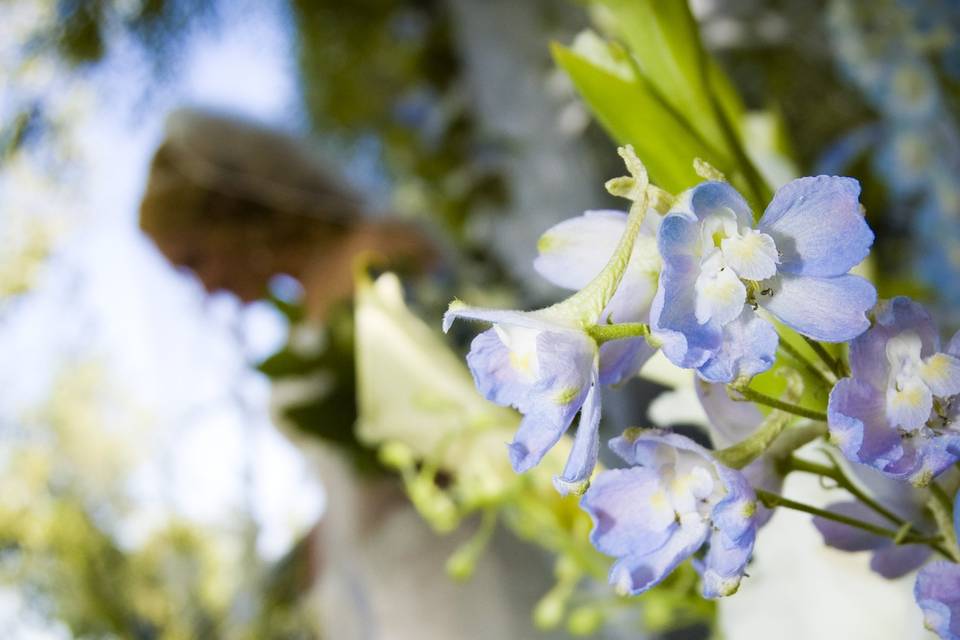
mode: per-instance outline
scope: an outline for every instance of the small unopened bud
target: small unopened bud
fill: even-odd
[[[695,158],[693,162],[693,167],[697,175],[705,180],[716,181],[726,181],[725,175],[720,171],[701,158]]]
[[[615,178],[606,182],[605,187],[611,195],[628,199],[636,203],[646,201],[648,197],[647,193],[649,182],[647,171],[631,145],[627,145],[618,148],[618,153],[624,160],[629,176]]]
[[[535,625],[542,630],[547,630],[555,628],[560,624],[565,614],[567,597],[566,593],[562,593],[555,590],[552,590],[541,599],[537,604],[534,610],[533,616]]]
[[[572,635],[587,636],[593,635],[599,631],[605,620],[605,616],[602,609],[596,606],[587,605],[579,607],[569,615],[567,623],[567,629]]]
[[[415,462],[413,452],[409,446],[397,441],[390,441],[381,446],[378,452],[380,461],[386,466],[395,469],[400,470],[412,468]]]
[[[446,572],[452,578],[459,581],[465,581],[471,578],[476,568],[478,556],[475,550],[471,545],[467,544],[456,550],[448,559],[445,565]]]

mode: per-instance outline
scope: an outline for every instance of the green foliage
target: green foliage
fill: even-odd
[[[104,382],[98,368],[87,364],[65,371],[57,382],[49,400],[14,438],[4,441],[0,479],[6,489],[0,499],[0,585],[19,592],[32,613],[63,623],[76,638],[151,640],[237,639],[316,640],[315,624],[297,596],[277,597],[285,583],[255,555],[221,534],[169,517],[157,525],[141,543],[120,545],[116,532],[121,521],[131,513],[125,491],[130,450],[117,434],[108,434],[104,422],[120,409],[121,402]]]
[[[354,428],[357,418],[356,367],[354,357],[354,327],[352,304],[346,303],[333,307],[323,330],[323,343],[320,349],[303,351],[291,342],[256,367],[276,383],[298,379],[315,379],[322,375],[323,383],[317,383],[317,394],[281,408],[283,417],[302,432],[335,445],[348,455],[358,470],[364,472],[376,472],[382,470],[375,451],[357,438]],[[303,307],[273,298],[272,302],[293,322],[291,334],[295,335],[304,318]]]
[[[677,192],[700,181],[693,169],[693,159],[700,156],[719,167],[722,162],[717,155],[706,150],[694,134],[653,92],[646,81],[637,76],[626,79],[611,72],[573,50],[555,43],[552,48],[556,62],[571,78],[580,93],[599,121],[619,144],[632,144],[649,171],[652,180],[668,191]],[[662,140],[670,140],[670,145],[663,145]]]
[[[737,125],[743,114],[743,107],[737,94],[724,73],[702,47],[697,26],[686,1],[665,2],[653,0],[601,0],[600,4],[614,16],[609,25],[613,35],[624,42],[632,53],[640,74],[649,81],[656,94],[677,114],[696,131],[700,139],[717,149],[728,160],[734,158],[735,152],[724,135],[721,117]],[[715,113],[714,100],[718,101],[723,110],[721,114]]]
[[[502,178],[483,161],[483,151],[492,145],[480,137],[459,83],[461,68],[445,3],[434,0],[362,0],[350,3],[349,12],[337,0],[293,0],[293,13],[300,38],[299,57],[307,110],[316,129],[329,138],[338,137],[348,146],[375,135],[383,164],[394,183],[397,205],[408,213],[422,216],[425,211],[460,238],[468,215],[479,205],[502,203],[507,196]]]
[[[771,192],[747,156],[742,134],[744,109],[735,90],[716,62],[703,51],[694,21],[686,2],[598,0],[600,21],[619,42],[598,42],[593,34],[582,34],[571,48],[553,45],[555,61],[568,75],[600,123],[618,143],[634,145],[656,184],[675,194],[701,181],[693,169],[694,160],[700,158],[727,175],[731,182],[747,196],[756,211],[762,211]]]

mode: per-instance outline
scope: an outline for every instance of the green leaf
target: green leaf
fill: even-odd
[[[693,159],[699,157],[726,172],[731,168],[729,160],[709,148],[652,90],[648,82],[636,77],[629,79],[564,46],[554,43],[552,49],[555,61],[569,76],[580,94],[600,123],[619,144],[632,144],[649,171],[652,181],[675,194],[701,181],[693,169]]]
[[[733,155],[722,129],[710,97],[711,89],[721,109],[736,130],[743,108],[737,94],[723,72],[703,50],[696,22],[685,0],[600,0],[599,4],[607,9],[611,18],[608,22],[613,35],[623,41],[633,53],[638,68],[658,96],[664,100],[693,127],[702,138],[713,147],[728,155]]]

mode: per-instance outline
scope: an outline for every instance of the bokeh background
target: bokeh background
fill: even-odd
[[[603,190],[603,181],[622,172],[613,139],[596,121],[551,55],[550,42],[571,43],[586,28],[617,38],[604,4],[563,0],[212,0],[3,0],[0,10],[0,636],[4,638],[397,638],[704,637],[716,628],[714,606],[689,600],[693,578],[684,574],[648,601],[613,601],[602,578],[604,563],[570,541],[585,538],[584,523],[533,481],[504,490],[500,444],[509,437],[511,414],[489,414],[507,429],[492,442],[453,438],[455,453],[421,451],[476,401],[459,363],[471,329],[458,327],[444,343],[438,319],[454,295],[493,306],[532,308],[561,296],[532,271],[538,236],[550,225],[588,209],[618,206]],[[935,306],[948,327],[960,325],[960,4],[947,0],[691,0],[690,7],[706,50],[724,69],[754,117],[743,135],[769,151],[753,158],[765,176],[826,173],[857,176],[877,243],[872,271],[882,294],[909,293]],[[658,385],[637,380],[605,404],[604,428],[611,433],[642,420]],[[395,399],[414,381],[439,388],[453,408],[437,409],[437,398]]]

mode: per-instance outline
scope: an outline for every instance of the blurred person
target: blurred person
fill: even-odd
[[[343,321],[343,303],[352,296],[355,259],[370,254],[378,264],[412,275],[442,268],[439,248],[420,227],[402,221],[368,214],[361,199],[290,136],[212,113],[181,109],[169,117],[166,138],[155,155],[141,209],[140,226],[172,264],[194,272],[207,291],[229,290],[246,302],[267,298],[271,277],[284,273],[302,283],[304,318],[293,328],[286,354],[304,364],[292,367],[298,375],[274,375],[273,411],[276,424],[312,459],[324,484],[328,502],[322,520],[281,564],[306,575],[299,583],[305,595],[318,599],[322,628],[334,638],[446,639],[451,638],[527,637],[534,632],[530,612],[548,584],[548,569],[538,556],[520,553],[518,542],[498,535],[469,582],[454,584],[445,571],[446,560],[470,537],[469,527],[439,538],[411,505],[396,477],[368,470],[377,465],[372,452],[357,442],[352,430],[356,412],[353,378],[352,344],[338,345],[333,330],[323,337],[323,325]],[[331,392],[315,357],[319,351],[342,348],[344,358],[338,361],[341,393]],[[336,417],[310,403],[319,396],[325,396]],[[311,409],[296,413],[306,403]]]

